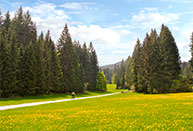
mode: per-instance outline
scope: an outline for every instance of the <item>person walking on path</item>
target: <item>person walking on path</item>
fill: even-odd
[[[75,92],[72,92],[72,99],[76,98],[75,97]]]

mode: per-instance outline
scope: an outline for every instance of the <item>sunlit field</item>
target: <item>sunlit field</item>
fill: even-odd
[[[9,130],[19,131],[24,130],[28,131],[35,130],[50,130],[52,131],[57,130],[80,131],[103,130],[193,130],[193,93],[181,93],[171,94],[151,95],[147,95],[135,93],[128,92],[110,96],[73,101],[41,105],[37,106],[0,111],[0,131]],[[109,85],[112,87],[111,90],[113,89],[113,85]]]

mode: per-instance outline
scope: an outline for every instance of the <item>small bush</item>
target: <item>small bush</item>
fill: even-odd
[[[171,93],[175,93],[176,91],[176,93],[181,92],[192,92],[193,91],[192,86],[190,83],[189,79],[182,78],[178,80],[174,80],[172,84],[172,86],[170,90]]]

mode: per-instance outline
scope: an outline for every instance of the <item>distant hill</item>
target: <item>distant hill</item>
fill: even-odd
[[[114,69],[115,65],[118,66],[122,65],[121,64],[121,61],[118,62],[114,64],[107,65],[99,67],[101,68],[99,69],[104,69],[108,68],[112,70]]]

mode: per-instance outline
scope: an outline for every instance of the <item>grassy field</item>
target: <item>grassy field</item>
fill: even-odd
[[[148,95],[133,93],[127,92],[129,93],[123,93],[111,96],[73,101],[49,104],[30,107],[13,109],[11,110],[0,111],[0,131],[9,130],[19,131],[23,130],[27,131],[42,130],[57,130],[80,131],[105,130],[169,130],[193,130],[193,93],[162,94],[160,95]]]
[[[0,99],[0,106],[11,105],[26,103],[36,102],[49,101],[54,100],[67,99],[71,98],[71,97],[70,93],[69,95],[65,94],[53,94],[49,95],[36,96],[28,97],[21,98],[7,99]],[[107,92],[99,92],[101,91],[95,92],[87,92],[80,94],[78,94],[76,95],[77,99],[79,97],[83,97],[92,96],[106,94],[111,93],[124,91],[120,89],[118,90],[114,89],[116,88],[116,85],[112,84],[108,84],[107,87]]]

